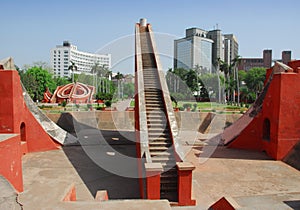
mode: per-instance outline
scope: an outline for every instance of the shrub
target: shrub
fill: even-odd
[[[106,100],[105,103],[106,108],[107,107],[111,107],[112,102],[110,100]]]
[[[62,107],[66,107],[67,103],[66,101],[62,101],[61,105]]]
[[[191,104],[189,103],[185,103],[184,102],[183,107],[186,109],[191,107]]]

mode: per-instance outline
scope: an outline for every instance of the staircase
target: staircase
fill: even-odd
[[[160,189],[161,187],[161,199],[167,199],[173,202],[177,202],[178,198],[177,193],[178,190],[177,183],[178,176],[176,166],[175,153],[169,124],[165,114],[167,113],[161,89],[160,80],[158,76],[157,64],[156,63],[147,27],[140,27],[140,36],[141,46],[143,75],[147,122],[150,157],[154,163],[161,163],[163,167],[163,172],[161,175]]]

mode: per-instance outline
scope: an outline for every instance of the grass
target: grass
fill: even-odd
[[[234,106],[232,105],[222,104],[214,102],[199,102],[183,101],[179,101],[177,107],[182,109],[183,111],[184,103],[186,107],[186,104],[190,105],[191,110],[196,111],[200,110],[202,112],[213,112],[222,114],[241,113],[247,111],[247,107]],[[47,107],[48,106],[44,106],[40,107],[44,112],[57,113],[63,112],[65,111],[63,107],[59,106]],[[85,104],[80,104],[79,108],[72,104],[68,104],[66,107],[66,111],[87,111],[87,105]],[[131,99],[130,106],[130,107],[134,107],[135,105],[135,101]],[[95,109],[99,106],[97,104],[93,104],[92,103],[93,109]],[[197,104],[197,109],[193,110],[194,108],[194,104]],[[173,101],[172,103],[173,107],[175,107],[175,103]],[[100,103],[100,107],[104,106]]]

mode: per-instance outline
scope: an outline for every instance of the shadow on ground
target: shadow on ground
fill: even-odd
[[[300,209],[300,200],[297,200],[293,201],[284,201],[284,203],[293,209]]]
[[[68,146],[64,146],[63,150],[92,195],[95,196],[98,190],[107,190],[110,199],[135,199],[140,198],[139,189],[139,184],[137,176],[138,170],[136,155],[136,151],[135,136],[134,132],[126,131],[120,131],[99,130],[86,124],[77,121],[70,115],[66,115],[57,123],[66,130],[74,135],[76,135],[79,140],[79,144]]]
[[[215,158],[234,159],[255,160],[272,160],[265,152],[261,152],[248,150],[237,149],[229,148],[225,146],[212,146],[209,145],[205,146],[194,146],[193,149],[198,150],[200,151],[196,152],[195,155],[196,157],[209,158]]]

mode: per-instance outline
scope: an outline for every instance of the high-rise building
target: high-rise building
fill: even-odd
[[[239,48],[238,42],[236,36],[232,34],[225,34],[224,37],[224,59],[223,61],[229,64],[232,60],[236,58],[239,54],[238,52]]]
[[[70,77],[71,73],[69,69],[72,61],[77,68],[76,72],[77,74],[82,73],[87,73],[87,74],[91,73],[92,66],[96,64],[103,65],[108,68],[111,68],[111,55],[109,54],[104,55],[85,52],[79,51],[76,46],[71,44],[67,41],[63,41],[63,45],[57,45],[55,48],[51,49],[51,66],[53,69],[55,76],[62,77]]]
[[[208,31],[207,36],[209,38],[212,40],[213,40],[212,51],[212,59],[211,61],[213,66],[216,66],[216,62],[218,61],[218,58],[224,61],[224,36],[222,35],[221,30],[217,29],[216,30]],[[215,72],[215,70],[212,71]]]
[[[202,72],[215,72],[217,64],[219,59],[226,62],[230,63],[230,61],[238,55],[238,43],[236,37],[232,34],[223,35],[220,29],[208,31],[202,29],[196,28],[190,28],[186,30],[186,37],[180,39],[174,40],[174,68],[178,68],[193,69],[197,66],[201,69]]]
[[[174,48],[174,68],[179,68],[192,69],[198,66],[204,71],[211,72],[212,68],[212,62],[211,64],[212,54],[212,48],[213,40],[207,38],[207,32],[201,29],[197,28],[186,29],[186,37],[181,39],[175,40],[174,43],[175,47]]]

